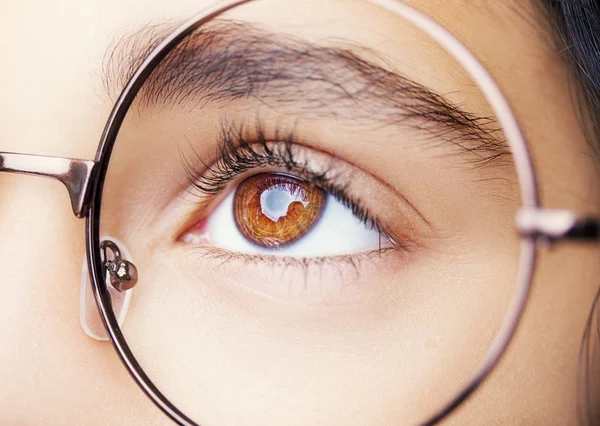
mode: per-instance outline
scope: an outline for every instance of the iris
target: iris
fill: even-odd
[[[237,189],[234,198],[233,208],[236,225],[244,237],[255,244],[272,249],[282,247],[297,240],[307,233],[319,219],[325,204],[326,192],[302,179],[290,175],[279,173],[259,173],[244,180]]]

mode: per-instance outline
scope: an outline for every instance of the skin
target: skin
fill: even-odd
[[[200,156],[214,153],[218,113],[235,120],[255,116],[259,104],[249,99],[219,109],[210,103],[201,112],[187,104],[165,109],[145,110],[128,121],[116,165],[109,176],[105,232],[120,237],[139,261],[138,268],[156,283],[169,283],[170,293],[158,284],[136,288],[125,332],[146,349],[139,356],[182,408],[203,424],[315,424],[378,425],[416,423],[455,391],[484,352],[506,307],[519,249],[511,226],[518,199],[513,175],[498,169],[467,171],[468,166],[444,157],[444,151],[390,141],[411,139],[411,131],[357,124],[350,132],[345,122],[321,118],[300,122],[297,130],[308,147],[337,154],[345,166],[358,164],[349,191],[377,194],[369,206],[396,230],[410,229],[423,236],[423,248],[407,255],[391,254],[366,263],[358,276],[347,270],[324,269],[329,287],[301,291],[301,272],[271,273],[265,265],[233,262],[228,267],[207,268],[191,255],[189,247],[177,241],[197,206],[174,201],[182,179],[159,186],[178,165],[177,149],[165,149],[165,141],[179,143],[184,136],[196,141]],[[84,254],[84,223],[73,216],[63,187],[49,180],[4,174],[0,176],[0,274],[4,289],[0,304],[0,384],[0,409],[2,424],[166,424],[170,423],[136,387],[109,344],[94,341],[82,332],[78,319],[81,264]],[[0,150],[92,159],[112,102],[101,84],[102,57],[114,36],[140,27],[140,23],[185,19],[210,1],[107,1],[85,4],[64,0],[59,3],[24,1],[2,6],[0,29],[4,58],[0,81]],[[527,137],[537,169],[543,206],[600,214],[599,174],[568,97],[566,68],[551,47],[551,37],[530,7],[516,2],[442,2],[422,0],[408,2],[437,19],[461,39],[490,70],[509,99]],[[600,275],[598,247],[562,245],[542,254],[527,311],[503,360],[481,389],[447,420],[447,424],[574,424],[577,420],[576,379],[580,341]],[[489,115],[489,108],[460,69],[431,44],[425,44],[402,22],[355,1],[314,2],[308,2],[258,3],[234,12],[237,19],[261,22],[269,28],[311,41],[338,38],[380,51],[397,69],[451,98],[476,113]],[[278,122],[289,129],[300,114],[292,107],[260,109],[268,129]],[[394,195],[381,181],[399,190],[436,227],[435,231],[413,218],[401,207]],[[122,179],[129,179],[136,193],[123,195]],[[365,22],[378,22],[378,32],[368,31]]]

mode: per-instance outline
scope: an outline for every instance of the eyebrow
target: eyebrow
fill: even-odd
[[[140,109],[158,104],[169,105],[183,104],[193,99],[202,107],[211,102],[233,101],[254,98],[274,109],[289,107],[302,111],[303,116],[369,121],[379,126],[408,126],[425,135],[448,141],[462,153],[468,154],[476,165],[483,165],[510,156],[510,150],[494,117],[476,115],[452,103],[442,95],[391,68],[387,69],[357,55],[356,50],[373,54],[377,53],[359,46],[324,46],[287,35],[267,32],[248,23],[226,20],[214,20],[192,33],[171,51],[148,78],[135,101]],[[121,89],[145,58],[176,25],[164,24],[147,27],[115,42],[104,59],[104,85],[112,97]]]

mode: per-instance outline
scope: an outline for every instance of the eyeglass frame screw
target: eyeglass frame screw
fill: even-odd
[[[137,267],[131,262],[122,258],[121,252],[117,244],[110,240],[103,240],[100,247],[103,259],[105,272],[108,273],[111,285],[119,292],[123,292],[132,288],[137,284],[138,276]],[[109,261],[108,250],[112,253],[113,259]]]

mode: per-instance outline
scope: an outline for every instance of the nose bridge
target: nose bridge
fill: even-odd
[[[95,161],[66,158],[14,153],[0,152],[0,172],[4,172],[25,174],[51,178],[58,180],[66,187],[69,194],[74,214],[79,218],[85,217],[87,215],[90,186],[95,169]]]

